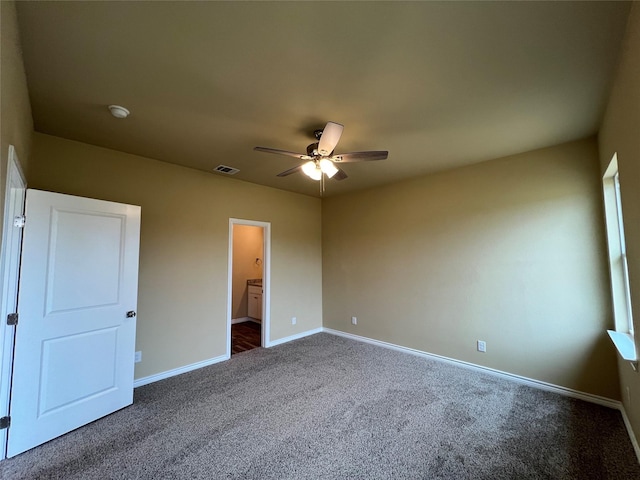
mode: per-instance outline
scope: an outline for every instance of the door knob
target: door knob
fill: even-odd
[[[136,316],[136,312],[134,311],[128,311],[126,314],[126,318],[132,318]]]

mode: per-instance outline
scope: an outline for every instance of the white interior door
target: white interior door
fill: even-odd
[[[10,413],[11,417],[7,455],[11,457],[126,406],[132,404],[136,319],[140,207],[28,189],[18,304],[19,319],[16,334]]]

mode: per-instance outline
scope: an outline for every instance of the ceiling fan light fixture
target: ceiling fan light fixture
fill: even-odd
[[[319,169],[314,161],[309,161],[302,165],[302,169],[305,174],[314,180],[320,180],[322,176],[322,170]]]
[[[331,160],[324,158],[320,160],[320,168],[323,173],[327,175],[328,178],[332,178],[338,171],[338,168],[336,167],[335,166]]]

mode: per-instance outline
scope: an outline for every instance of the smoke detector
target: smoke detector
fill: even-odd
[[[129,116],[130,113],[129,110],[121,106],[115,105],[111,105],[108,107],[112,115],[116,118],[123,119]]]

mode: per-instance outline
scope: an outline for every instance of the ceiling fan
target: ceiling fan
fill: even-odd
[[[314,180],[323,180],[324,176],[341,180],[347,178],[347,174],[335,164],[377,160],[385,160],[388,156],[388,151],[369,151],[334,154],[335,148],[342,134],[344,125],[329,121],[323,129],[313,131],[318,142],[308,145],[306,154],[264,147],[255,147],[254,150],[262,152],[291,156],[305,161],[303,163],[280,173],[276,176],[283,177],[301,171]]]

